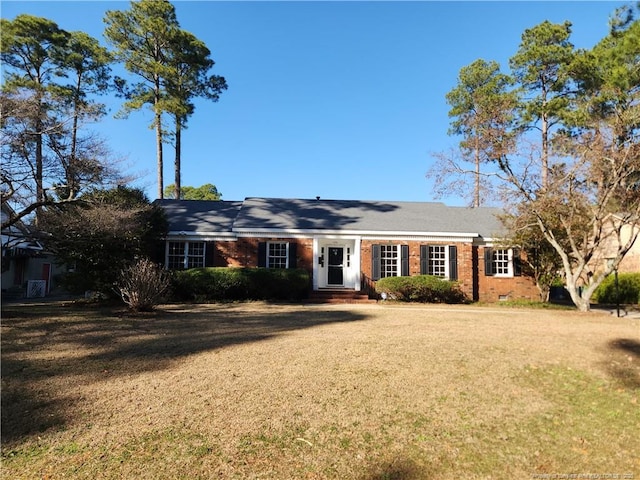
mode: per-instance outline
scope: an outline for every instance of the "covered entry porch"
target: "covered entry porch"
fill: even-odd
[[[360,272],[360,239],[344,237],[315,237],[313,241],[313,291],[325,289],[334,290],[352,290],[361,291]]]

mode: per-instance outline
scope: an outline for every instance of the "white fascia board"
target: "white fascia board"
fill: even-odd
[[[299,229],[258,229],[260,230],[252,229],[233,229],[238,238],[272,237],[285,238],[310,238],[321,235],[333,233],[336,234],[344,235],[344,232],[334,231],[336,232],[328,232],[315,230]]]
[[[472,242],[480,235],[476,233],[429,232],[366,232],[362,234],[362,238],[368,240],[403,240],[426,241],[439,241],[462,242]]]
[[[431,239],[455,241],[465,241],[470,242],[481,235],[477,233],[427,232],[417,232],[413,231],[403,232],[347,230],[316,230],[294,229],[233,229],[238,237],[263,237],[316,238],[351,238],[374,239],[405,239],[409,240],[418,239]]]
[[[497,245],[500,246],[512,245],[513,242],[510,242],[507,238],[493,237],[478,237],[475,242],[478,245],[483,246],[487,246],[492,247]]]
[[[375,236],[363,236],[362,239],[372,241],[406,241],[429,242],[439,242],[462,243],[472,243],[475,241],[475,237],[468,236],[448,235],[377,235]]]
[[[178,240],[213,241],[236,241],[237,237],[234,233],[228,232],[204,232],[192,231],[188,232],[184,231],[169,231],[164,239],[180,241]]]
[[[313,237],[314,240],[357,240],[363,238],[359,235],[355,235],[337,234],[339,233],[333,234],[328,234],[325,233],[321,234],[314,234]]]

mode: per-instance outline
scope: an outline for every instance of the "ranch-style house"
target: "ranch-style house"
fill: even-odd
[[[441,203],[310,199],[247,198],[243,201],[156,200],[165,212],[170,225],[166,240],[164,264],[169,270],[211,266],[229,267],[305,268],[311,275],[313,291],[342,290],[369,292],[375,281],[383,277],[428,274],[458,281],[467,297],[475,301],[492,302],[509,299],[539,299],[539,294],[532,279],[521,274],[519,251],[500,242],[502,227],[498,217],[500,209],[483,207],[479,208],[451,207]]]
[[[155,200],[166,212],[169,223],[164,262],[167,269],[181,269],[199,267],[243,267],[304,268],[311,274],[313,291],[346,290],[369,292],[375,281],[388,276],[429,274],[457,281],[470,300],[491,302],[508,299],[538,299],[538,292],[532,279],[522,275],[518,251],[499,243],[502,226],[497,216],[501,210],[494,208],[449,207],[441,203],[311,199],[247,198],[242,201]]]

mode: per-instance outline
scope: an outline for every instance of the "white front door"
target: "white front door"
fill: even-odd
[[[359,252],[356,250],[359,245],[359,241],[352,239],[333,239],[322,238],[314,240],[314,251],[316,258],[314,262],[313,283],[314,289],[323,288],[347,288],[360,290],[360,277]]]

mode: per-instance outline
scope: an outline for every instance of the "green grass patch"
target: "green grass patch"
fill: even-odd
[[[541,405],[540,411],[517,419],[511,414],[496,421],[477,417],[473,411],[473,402],[458,402],[455,408],[457,421],[453,423],[442,422],[436,415],[428,416],[406,412],[397,416],[403,431],[412,435],[414,441],[402,450],[402,460],[420,474],[407,478],[421,478],[428,471],[435,478],[453,478],[448,474],[454,469],[461,478],[475,479],[494,478],[500,479],[531,478],[536,475],[567,475],[594,472],[616,474],[619,478],[640,472],[640,461],[636,453],[640,450],[640,407],[638,400],[640,389],[625,388],[615,383],[609,383],[578,370],[559,366],[541,367],[529,366],[515,381],[531,393],[532,400]],[[384,431],[393,431],[393,424],[387,423]]]
[[[530,308],[537,309],[560,310],[577,310],[573,304],[563,304],[522,299],[515,299],[489,303],[485,305],[493,307],[495,306],[509,308]]]
[[[558,366],[539,368],[532,366],[524,370],[521,382],[548,403],[548,407],[523,422],[506,423],[479,432],[478,441],[459,445],[461,463],[467,465],[470,473],[477,477],[497,472],[507,472],[516,464],[529,475],[540,474],[565,474],[595,472],[620,474],[637,473],[640,466],[636,453],[640,450],[640,407],[638,403],[639,389],[625,388],[614,383],[609,383],[572,368]]]
[[[191,468],[204,458],[215,453],[216,447],[204,436],[186,429],[171,428],[163,430],[154,430],[116,444],[104,444],[97,448],[87,444],[80,444],[74,441],[50,445],[29,445],[2,453],[3,466],[14,471],[25,471],[25,478],[39,478],[43,471],[28,475],[30,465],[43,465],[48,458],[55,458],[58,463],[65,465],[65,478],[116,478],[127,472],[128,478],[145,478],[144,472],[148,469],[158,471],[158,465],[162,464],[179,474],[175,478],[205,478],[205,476],[190,476]]]

